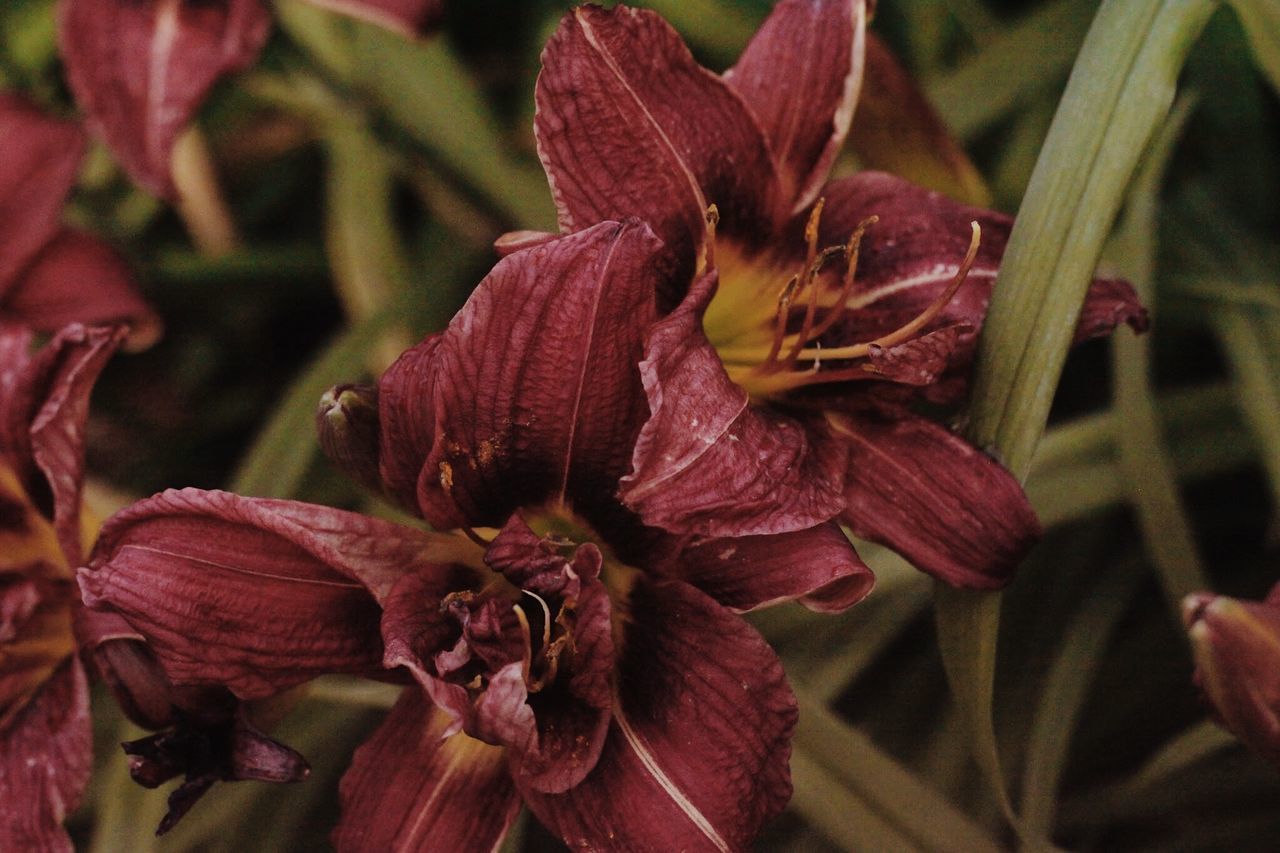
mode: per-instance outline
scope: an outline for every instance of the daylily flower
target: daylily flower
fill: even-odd
[[[622,482],[622,499],[648,523],[678,534],[721,536],[776,534],[838,518],[858,535],[889,545],[931,574],[957,586],[1001,587],[1040,530],[1019,484],[998,463],[911,407],[911,402],[958,403],[1011,223],[1005,215],[959,204],[887,174],[871,171],[825,183],[850,127],[864,67],[867,6],[862,0],[782,0],[732,69],[721,77],[697,65],[676,33],[655,12],[582,6],[569,13],[545,50],[537,90],[536,138],[565,233],[628,215],[648,221],[666,245],[658,304],[667,313],[646,338],[642,368],[651,414],[637,442],[632,471]],[[1125,282],[1096,281],[1077,327],[1077,340],[1106,333],[1122,321],[1141,329],[1146,316]],[[500,240],[500,249],[531,245],[546,237],[522,232]]]
[[[403,354],[373,389],[343,385],[326,395],[319,417],[325,444],[345,466],[445,532],[429,532],[324,507],[192,490],[162,493],[109,519],[81,583],[87,604],[122,617],[148,640],[167,676],[176,684],[224,685],[243,701],[271,696],[327,672],[412,679],[382,726],[359,751],[341,786],[343,815],[334,837],[338,849],[490,849],[500,841],[522,801],[570,846],[597,849],[741,850],[790,797],[789,744],[797,710],[777,657],[737,612],[795,598],[818,610],[844,609],[868,593],[873,579],[831,522],[787,534],[719,539],[677,537],[643,526],[615,497],[647,409],[638,364],[645,330],[653,321],[661,246],[647,225],[604,223],[500,261],[446,330]]]
[[[73,631],[77,598],[73,575],[86,540],[80,513],[83,464],[82,435],[91,385],[123,335],[123,329],[67,327],[33,358],[31,332],[0,325],[0,850],[71,849],[61,825],[67,813],[74,809],[87,782],[91,764],[88,690]]]
[[[139,295],[127,265],[106,243],[86,232],[62,224],[62,208],[76,180],[84,149],[84,133],[77,124],[48,117],[20,96],[0,92],[0,323],[15,323],[51,333],[74,321],[91,324],[129,322],[133,328],[129,346],[141,349],[156,338],[159,321]]]
[[[104,140],[133,179],[154,194],[172,200],[175,194],[171,169],[173,142],[191,121],[216,82],[253,64],[270,35],[271,16],[265,0],[60,0],[59,41],[70,87],[95,133]],[[425,34],[442,14],[443,0],[310,0],[313,4],[385,26],[409,36]]]
[[[1207,593],[1196,593],[1183,601],[1183,619],[1190,636],[1196,664],[1195,680],[1209,703],[1216,720],[1271,763],[1280,766],[1280,583],[1261,602],[1243,601]]]

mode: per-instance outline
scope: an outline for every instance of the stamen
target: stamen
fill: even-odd
[[[845,246],[836,246],[828,248],[811,260],[805,275],[805,286],[811,293],[804,321],[787,356],[780,365],[780,369],[788,370],[793,367],[805,343],[812,339],[812,330],[820,294],[817,280],[822,268],[829,259],[845,253]]]
[[[549,645],[550,641],[552,620],[553,618],[548,603],[539,595],[527,589],[522,589],[522,594],[529,595],[537,601],[543,612],[543,635],[541,648],[545,649]]]
[[[515,613],[520,627],[524,642],[523,644],[524,650],[522,664],[522,679],[527,685],[531,679],[532,659],[532,644],[530,624],[526,613],[520,603],[512,604],[512,609]]]
[[[812,266],[817,254],[817,247],[819,236],[820,219],[825,205],[825,198],[819,198],[815,204],[806,223],[804,234],[807,246],[806,270]]]
[[[464,525],[459,528],[469,539],[482,547],[487,548],[491,545],[493,540],[487,539],[482,536],[469,526]]]
[[[971,221],[972,233],[970,246],[952,282],[943,293],[920,314],[905,325],[885,335],[868,342],[839,348],[829,348],[821,351],[821,355],[828,359],[848,359],[865,357],[876,346],[888,348],[908,340],[935,318],[952,299],[966,279],[974,261],[980,244],[981,230],[979,224]],[[810,359],[818,355],[818,351],[805,349],[799,354],[800,358]]]
[[[873,215],[861,221],[855,229],[846,245],[847,266],[840,293],[829,312],[818,325],[809,334],[806,343],[822,336],[843,316],[843,308],[853,289],[860,253],[860,245],[866,231],[879,220],[879,216]]]
[[[759,369],[764,370],[775,363],[785,336],[786,322],[790,307],[799,282],[798,276],[793,276],[779,295],[773,340],[769,351]]]

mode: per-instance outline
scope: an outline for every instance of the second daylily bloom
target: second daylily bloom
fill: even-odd
[[[544,52],[536,121],[539,148],[565,232],[629,215],[649,221],[666,245],[658,303],[667,313],[646,339],[642,368],[651,414],[637,442],[633,471],[623,482],[622,497],[644,520],[676,534],[714,536],[781,533],[838,518],[859,535],[894,547],[922,569],[956,586],[1000,587],[1040,532],[1019,484],[996,462],[911,407],[912,402],[958,403],[1011,223],[1005,215],[965,206],[886,174],[869,172],[828,183],[826,178],[850,128],[863,73],[867,9],[863,0],[782,0],[731,71],[720,77],[697,65],[676,33],[652,11],[584,6],[570,12]],[[1108,333],[1120,321],[1142,328],[1145,314],[1124,282],[1096,281],[1081,317],[1077,339]],[[515,235],[505,244],[528,245],[537,236]]]
[[[101,239],[62,223],[63,207],[77,177],[85,146],[84,132],[77,124],[49,117],[18,95],[0,92],[0,322],[20,324],[44,332],[54,332],[69,323],[130,323],[133,329],[129,345],[141,348],[156,338],[159,320],[137,293],[133,277],[123,260]]]
[[[71,849],[61,823],[78,802],[92,767],[88,688],[84,670],[77,656],[73,626],[78,605],[74,576],[88,538],[81,523],[82,439],[89,393],[97,375],[117,345],[124,330],[66,328],[33,357],[31,332],[0,325],[0,850]]]
[[[343,816],[334,838],[339,849],[490,849],[502,838],[522,801],[571,847],[740,850],[789,799],[789,744],[797,710],[777,657],[738,612],[794,598],[822,611],[846,608],[869,592],[872,579],[834,523],[785,534],[712,539],[674,536],[643,526],[615,497],[647,410],[637,363],[654,308],[660,243],[645,225],[605,223],[507,258],[485,279],[447,330],[405,353],[372,390],[342,386],[326,397],[320,417],[326,443],[347,466],[444,532],[433,533],[312,505],[190,490],[164,493],[111,518],[80,584],[92,607],[121,616],[147,639],[174,682],[224,685],[244,700],[271,696],[327,671],[412,679],[382,726],[360,750],[342,783]]]
[[[255,61],[270,35],[271,15],[265,0],[59,0],[59,41],[69,83],[94,132],[102,137],[131,177],[152,193],[172,200],[175,195],[171,162],[175,139],[194,117],[211,89],[221,78],[245,69]],[[440,17],[444,0],[308,0],[317,5],[380,24],[410,36],[425,33]]]

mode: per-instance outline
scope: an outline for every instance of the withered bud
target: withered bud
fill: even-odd
[[[316,416],[316,424],[321,446],[328,458],[343,472],[357,482],[376,493],[382,494],[382,483],[379,471],[379,420],[377,386],[345,384],[330,389],[321,397]]]

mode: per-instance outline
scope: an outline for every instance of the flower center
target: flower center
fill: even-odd
[[[981,232],[977,222],[971,223],[973,231],[969,249],[950,285],[925,310],[904,325],[874,339],[845,345],[823,347],[821,340],[845,314],[854,289],[861,243],[866,231],[879,220],[873,215],[859,223],[845,243],[820,248],[818,235],[825,200],[819,199],[809,216],[804,233],[806,252],[802,266],[788,277],[780,268],[743,255],[730,245],[716,247],[715,231],[719,216],[714,204],[707,211],[707,265],[719,271],[719,288],[704,314],[704,328],[731,379],[756,399],[768,399],[805,386],[872,379],[878,374],[867,360],[874,352],[913,340],[943,310],[963,284],[977,254]],[[843,261],[843,271],[834,265]]]
[[[72,627],[73,580],[52,525],[38,511],[14,471],[0,462],[0,730],[14,717],[74,650]]]

